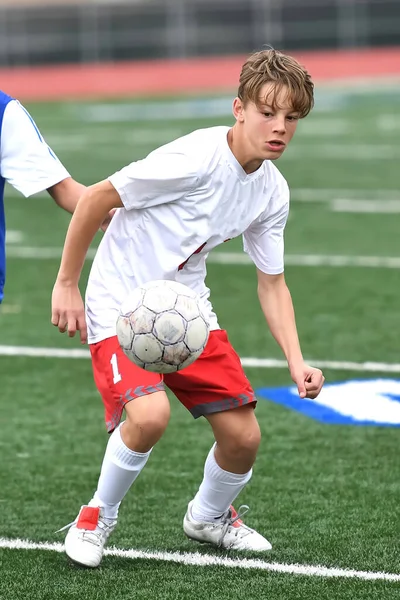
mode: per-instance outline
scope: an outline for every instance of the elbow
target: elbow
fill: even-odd
[[[272,292],[286,288],[286,284],[283,272],[279,274],[275,275],[271,275],[258,271],[258,282],[257,291],[259,296],[263,296]]]
[[[52,198],[53,198],[57,205],[71,213],[73,213],[81,196],[86,192],[87,188],[70,177],[67,178],[48,188],[48,192]]]

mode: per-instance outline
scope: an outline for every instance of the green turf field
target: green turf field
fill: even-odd
[[[280,565],[311,565],[397,575],[397,581],[345,577],[341,570],[334,579],[312,571],[308,575],[246,568],[229,568],[218,562],[225,554],[190,543],[183,535],[181,524],[185,508],[201,480],[203,463],[212,441],[206,422],[194,421],[173,397],[171,424],[121,509],[120,522],[111,542],[118,548],[142,551],[141,558],[107,556],[98,571],[86,571],[70,566],[62,553],[40,549],[6,549],[6,540],[21,538],[34,543],[63,541],[54,531],[72,520],[81,504],[89,500],[96,482],[106,440],[101,404],[92,379],[89,359],[18,356],[18,347],[80,349],[79,342],[62,336],[50,324],[50,298],[68,219],[47,197],[24,199],[8,188],[6,204],[8,229],[8,276],[5,300],[0,310],[0,391],[2,428],[0,474],[1,525],[0,530],[0,600],[111,599],[192,599],[345,600],[398,599],[400,582],[399,529],[400,470],[398,456],[400,428],[323,424],[269,401],[260,400],[257,411],[264,437],[253,480],[239,499],[251,507],[247,522],[269,538],[274,548],[263,560]],[[380,90],[320,90],[314,113],[301,124],[293,144],[278,164],[291,185],[293,201],[286,234],[287,280],[293,294],[304,355],[313,360],[399,363],[399,314],[400,264],[399,117],[400,87]],[[232,123],[228,115],[213,116],[223,102],[189,104],[192,113],[183,119],[185,105],[145,102],[29,105],[30,110],[46,138],[75,178],[90,185],[164,142],[198,127]],[[230,264],[221,264],[221,255],[211,255],[207,280],[219,318],[242,358],[281,358],[281,352],[269,335],[256,299],[254,267],[240,262],[241,242],[237,239],[220,248]],[[249,367],[247,372],[255,388],[291,385],[287,370]],[[383,368],[380,373],[325,368],[327,382],[399,376]],[[204,556],[217,558],[215,566],[186,565],[167,561],[172,552],[189,553],[198,551]],[[158,561],[146,553],[164,552]],[[16,356],[3,355],[12,348]]]

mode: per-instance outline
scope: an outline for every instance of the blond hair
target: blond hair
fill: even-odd
[[[294,58],[273,49],[269,49],[253,53],[242,66],[239,82],[238,96],[245,105],[249,100],[257,105],[264,103],[269,105],[273,108],[277,107],[277,99],[283,87],[287,87],[287,97],[293,110],[297,112],[300,118],[307,116],[314,104],[314,85],[308,72]],[[274,84],[272,90],[268,93],[266,98],[261,98],[261,88],[267,83]]]

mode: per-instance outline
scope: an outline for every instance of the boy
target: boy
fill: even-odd
[[[306,116],[313,106],[313,85],[307,72],[292,58],[271,49],[252,54],[242,67],[238,95],[233,102],[234,126],[197,130],[162,147],[87,190],[79,202],[68,231],[60,268],[52,298],[52,324],[72,336],[79,330],[82,343],[90,344],[95,381],[104,401],[109,439],[96,492],[87,506],[83,506],[66,537],[66,552],[73,561],[89,567],[100,565],[104,546],[117,521],[119,504],[147,462],[152,448],[161,437],[168,423],[170,408],[164,389],[164,382],[195,417],[204,416],[210,423],[216,441],[206,460],[203,480],[194,499],[189,503],[183,526],[187,537],[227,549],[265,551],[271,548],[269,541],[243,523],[231,504],[250,479],[260,440],[260,431],[254,410],[256,399],[236,354],[218,323],[209,300],[209,291],[205,285],[205,262],[209,251],[229,238],[243,234],[244,247],[257,267],[259,301],[270,329],[287,358],[289,369],[301,397],[316,398],[325,382],[321,371],[305,364],[300,350],[291,298],[283,273],[283,234],[288,214],[289,194],[286,182],[272,162],[281,156],[295,132],[298,120]],[[147,372],[133,365],[124,355],[115,336],[115,325],[119,306],[130,290],[142,283],[153,279],[170,279],[182,282],[198,292],[204,303],[212,330],[206,349],[196,362],[181,372],[163,376]],[[86,252],[97,228],[108,211],[120,207],[98,249],[89,278],[86,294],[86,319],[78,283]],[[124,407],[127,419],[119,424]]]
[[[85,189],[83,185],[73,180],[67,171],[44,140],[31,116],[19,102],[0,90],[0,303],[2,302],[5,282],[5,224],[4,201],[4,189],[6,181],[27,197],[44,190],[48,192],[59,206],[72,214],[79,199]],[[102,227],[106,228],[108,217]]]

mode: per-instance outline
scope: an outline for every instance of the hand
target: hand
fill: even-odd
[[[290,366],[291,377],[298,388],[299,396],[302,398],[308,398],[313,399],[317,397],[322,389],[325,379],[321,370],[310,366],[303,362],[302,363]]]
[[[110,210],[107,216],[101,225],[100,229],[104,232],[105,232],[113,217],[114,216],[117,209],[115,208],[111,210]]]
[[[56,280],[53,290],[52,297],[52,316],[51,321],[53,325],[57,327],[61,333],[68,331],[68,337],[74,337],[77,330],[79,330],[82,345],[87,342],[87,331],[84,306],[83,301],[78,286],[65,285]]]

